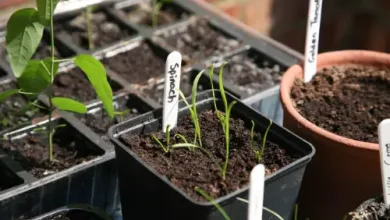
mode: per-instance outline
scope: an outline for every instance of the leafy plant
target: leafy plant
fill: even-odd
[[[158,16],[160,12],[160,11],[164,4],[170,3],[173,1],[171,0],[152,0],[152,27],[155,28],[157,27],[158,23]]]
[[[108,82],[105,68],[97,59],[90,55],[82,54],[70,59],[59,60],[55,58],[54,53],[55,44],[54,39],[54,23],[53,14],[59,0],[37,0],[37,9],[33,8],[27,8],[16,11],[9,19],[6,30],[6,47],[9,57],[10,63],[13,73],[17,79],[19,89],[16,89],[0,93],[0,102],[12,95],[18,94],[24,94],[37,96],[41,92],[46,91],[49,98],[49,120],[47,132],[49,139],[48,159],[53,162],[53,147],[52,138],[57,127],[52,128],[52,114],[55,108],[66,111],[70,111],[78,113],[86,113],[87,109],[85,105],[75,100],[63,97],[53,97],[52,84],[57,73],[59,64],[64,61],[73,61],[86,75],[96,92],[98,97],[103,103],[105,109],[111,119],[114,117],[113,98],[112,90]],[[50,35],[51,57],[40,60],[31,60],[42,38],[44,29],[48,24],[50,28]],[[37,107],[42,108],[42,106],[36,105]]]
[[[260,163],[262,159],[262,157],[264,153],[267,137],[267,136],[272,124],[272,120],[270,120],[270,124],[268,126],[262,139],[262,146],[260,150],[259,150],[255,147],[254,140],[254,132],[255,124],[253,120],[251,121],[252,125],[250,135],[250,144],[253,149],[254,150],[256,155],[256,159],[258,160],[258,163]]]
[[[131,109],[126,109],[122,111],[121,112],[117,111],[116,110],[115,115],[118,115],[120,117],[120,121],[124,121],[124,117],[128,114],[130,113]]]

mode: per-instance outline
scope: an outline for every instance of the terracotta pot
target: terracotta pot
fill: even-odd
[[[303,70],[302,65],[294,65],[283,75],[280,87],[280,92],[281,100],[284,111],[284,126],[293,132],[312,143],[315,147],[317,152],[312,161],[307,167],[305,177],[303,181],[299,199],[300,209],[300,216],[303,217],[318,220],[333,220],[342,219],[349,211],[354,209],[364,200],[373,195],[380,194],[381,190],[381,185],[379,155],[378,144],[358,141],[343,137],[327,131],[310,122],[297,112],[293,105],[290,94],[295,79],[303,79]],[[376,64],[390,66],[390,55],[384,53],[365,51],[354,51],[349,50],[323,53],[318,56],[318,68],[330,66],[349,64]]]

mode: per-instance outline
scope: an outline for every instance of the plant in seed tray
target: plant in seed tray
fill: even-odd
[[[86,113],[87,109],[85,105],[75,100],[62,97],[53,97],[52,85],[58,69],[59,63],[66,61],[73,61],[87,76],[102,103],[110,118],[113,118],[115,114],[113,107],[113,96],[111,88],[108,82],[106,72],[104,67],[95,57],[85,54],[81,54],[71,59],[59,60],[55,58],[54,49],[54,29],[53,13],[59,0],[37,0],[37,9],[33,8],[26,8],[16,11],[10,18],[7,25],[6,34],[6,46],[12,70],[17,80],[19,88],[0,93],[0,101],[5,99],[12,95],[19,94],[24,94],[36,96],[42,92],[46,91],[49,99],[49,105],[47,108],[39,105],[34,106],[44,109],[49,112],[49,121],[47,129],[48,141],[48,159],[50,162],[55,161],[53,154],[53,136],[57,128],[64,126],[62,125],[52,126],[53,112],[55,108],[66,111],[70,111],[81,114]],[[50,25],[51,53],[51,57],[40,60],[31,60],[31,59],[41,40],[45,26]]]
[[[167,4],[172,2],[172,0],[152,0],[152,27],[155,28],[157,27],[158,23],[158,18],[160,11],[164,4]]]

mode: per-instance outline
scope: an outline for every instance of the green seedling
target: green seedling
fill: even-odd
[[[172,2],[172,0],[152,0],[152,27],[155,28],[157,27],[158,23],[158,18],[160,11],[164,4],[167,4]]]
[[[255,145],[254,136],[254,132],[255,124],[253,120],[251,121],[252,125],[250,135],[250,144],[254,151],[256,155],[256,160],[257,158],[258,163],[261,163],[262,157],[263,156],[266,144],[267,136],[272,124],[272,120],[270,120],[270,123],[267,128],[262,139],[262,146],[260,150],[257,149]]]
[[[130,113],[131,109],[127,109],[121,112],[115,112],[115,115],[118,115],[120,117],[120,121],[124,121],[124,117]]]
[[[93,10],[92,6],[89,6],[85,8],[84,15],[86,24],[87,34],[89,50],[94,50],[95,48],[94,41],[92,35],[93,34],[91,16],[92,18],[92,10]]]
[[[97,59],[90,55],[84,54],[80,54],[73,58],[60,60],[55,58],[54,53],[55,44],[54,37],[54,22],[53,15],[56,7],[59,0],[36,0],[37,8],[27,8],[21,9],[12,14],[7,24],[6,33],[6,46],[12,71],[17,80],[19,88],[0,93],[0,102],[12,95],[18,94],[31,95],[36,97],[45,90],[48,97],[48,103],[49,119],[47,133],[49,141],[48,159],[53,162],[53,145],[52,138],[57,127],[52,127],[52,114],[55,108],[62,110],[83,114],[87,112],[86,106],[78,101],[67,98],[53,96],[52,85],[57,73],[59,64],[64,61],[71,61],[84,72],[95,90],[110,118],[114,118],[113,97],[112,90],[108,82],[105,68]],[[43,33],[46,26],[50,26],[50,35],[51,57],[40,60],[33,60],[32,58],[42,39]]]
[[[195,191],[199,193],[202,196],[208,201],[213,204],[222,215],[225,219],[226,220],[231,220],[231,219],[222,207],[216,202],[215,201],[212,197],[205,192],[205,191],[198,187],[195,187]]]
[[[167,146],[163,146],[165,145],[153,134],[152,133],[152,138],[159,144],[165,153],[169,153],[170,149],[170,131],[169,126],[170,128],[169,124],[166,128],[166,133],[165,131]]]

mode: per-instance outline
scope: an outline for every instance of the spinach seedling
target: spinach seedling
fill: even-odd
[[[88,44],[89,50],[94,50],[95,47],[93,37],[92,21],[91,19],[93,8],[92,6],[87,6],[85,9],[84,14],[86,27],[87,33]]]
[[[7,24],[6,33],[6,46],[12,71],[16,78],[19,88],[0,93],[0,102],[12,95],[18,94],[22,94],[38,96],[42,92],[46,91],[48,96],[48,103],[49,119],[47,133],[49,141],[48,157],[49,161],[53,161],[53,143],[52,138],[57,127],[52,127],[52,119],[53,112],[56,108],[61,110],[84,114],[87,110],[86,106],[78,101],[63,97],[53,97],[52,85],[58,70],[59,63],[66,61],[71,61],[84,72],[95,90],[110,118],[114,118],[113,97],[112,90],[108,82],[105,68],[97,59],[90,55],[84,54],[80,54],[73,58],[60,60],[55,58],[54,53],[55,49],[54,32],[54,12],[59,0],[37,0],[37,9],[33,8],[27,8],[21,9],[12,14]],[[35,60],[31,59],[40,43],[42,38],[45,26],[50,26],[50,35],[51,57],[40,60]]]
[[[171,0],[152,0],[152,27],[155,28],[157,27],[158,23],[158,18],[160,11],[164,4],[170,3],[173,1]]]
[[[131,109],[125,109],[125,110],[120,112],[118,111],[115,112],[115,115],[118,115],[120,119],[118,120],[123,121],[124,121],[125,116],[130,113]]]
[[[262,139],[262,146],[260,150],[258,150],[255,146],[254,136],[254,132],[255,124],[253,120],[251,121],[252,125],[250,135],[250,144],[253,149],[255,152],[258,163],[260,163],[262,159],[262,157],[264,153],[267,137],[267,136],[272,124],[273,124],[271,119],[270,122],[270,123],[267,128]]]

